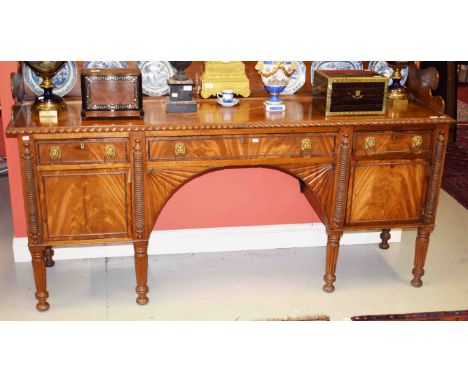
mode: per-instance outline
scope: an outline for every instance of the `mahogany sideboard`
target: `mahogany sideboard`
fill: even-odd
[[[412,285],[421,287],[430,234],[434,227],[445,151],[451,118],[414,100],[403,106],[388,105],[386,114],[378,116],[325,117],[313,110],[311,95],[284,97],[287,109],[284,114],[265,114],[262,97],[242,99],[235,108],[221,108],[214,99],[198,100],[198,113],[166,114],[164,98],[150,98],[144,101],[144,120],[85,121],[80,118],[81,100],[73,97],[67,101],[68,112],[55,123],[42,123],[31,114],[31,101],[22,101],[16,105],[7,135],[18,139],[21,160],[29,244],[36,287],[37,309],[43,312],[49,308],[45,269],[54,265],[52,248],[56,246],[107,243],[133,243],[136,275],[137,304],[147,304],[148,240],[155,222],[168,199],[183,185],[193,178],[214,170],[236,167],[268,167],[282,171],[300,179],[305,196],[326,226],[328,237],[323,290],[333,292],[340,239],[345,230],[383,229],[381,248],[388,248],[389,230],[395,227],[418,227]]]

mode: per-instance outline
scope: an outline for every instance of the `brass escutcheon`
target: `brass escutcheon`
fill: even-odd
[[[50,159],[54,161],[61,159],[61,148],[58,146],[51,146],[49,150]]]
[[[116,148],[114,145],[110,144],[109,144],[105,146],[104,150],[104,154],[106,159],[114,158],[116,155]]]
[[[312,143],[311,139],[307,138],[305,138],[301,140],[301,151],[303,155],[310,155],[310,152],[312,147]]]
[[[174,151],[175,155],[179,157],[181,156],[185,156],[186,152],[186,147],[184,143],[176,143],[175,146]]]
[[[411,149],[414,154],[419,154],[422,150],[422,146],[423,140],[422,136],[418,135],[416,135],[412,137],[411,144]]]
[[[365,150],[368,155],[372,155],[375,154],[375,149],[376,141],[375,137],[371,136],[367,137],[366,137],[364,146]]]

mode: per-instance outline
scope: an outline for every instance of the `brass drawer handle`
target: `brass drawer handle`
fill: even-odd
[[[375,154],[376,139],[372,136],[368,136],[367,138],[366,136],[364,147],[365,151],[368,155],[372,155]]]
[[[61,159],[61,155],[62,155],[60,146],[51,146],[49,149],[49,155],[51,160],[53,161],[57,161]]]
[[[104,153],[105,159],[110,159],[115,158],[117,151],[115,146],[111,144],[107,144],[104,149]]]
[[[184,143],[176,143],[175,145],[174,152],[176,157],[181,157],[185,156],[186,152],[186,147]]]
[[[412,153],[417,154],[421,153],[422,149],[423,140],[422,136],[418,135],[416,135],[412,137],[411,144],[411,149]]]
[[[311,154],[312,147],[312,143],[311,139],[307,138],[305,138],[301,140],[301,152],[303,156],[310,156]]]

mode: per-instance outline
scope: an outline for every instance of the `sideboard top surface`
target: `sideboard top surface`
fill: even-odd
[[[230,108],[225,108],[218,105],[215,99],[198,100],[198,111],[194,113],[166,113],[166,97],[160,97],[148,98],[144,100],[144,118],[140,120],[109,119],[105,120],[82,120],[81,115],[81,98],[67,99],[68,112],[59,117],[58,123],[44,123],[31,114],[31,101],[25,101],[15,106],[12,121],[6,131],[7,136],[15,136],[24,134],[89,133],[144,131],[170,131],[272,128],[291,128],[357,126],[378,126],[387,125],[400,126],[446,123],[453,123],[452,119],[411,99],[407,105],[394,106],[390,101],[387,105],[387,112],[382,115],[356,116],[342,116],[326,117],[318,111],[313,109],[311,96],[291,96],[283,98],[287,108],[284,113],[266,113],[263,106],[264,98],[242,98],[237,106]]]

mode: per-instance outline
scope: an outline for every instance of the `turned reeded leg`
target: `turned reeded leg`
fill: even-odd
[[[136,300],[137,304],[143,305],[147,304],[149,300],[147,296],[149,289],[147,285],[148,258],[147,252],[148,242],[140,242],[138,243],[134,243],[135,257],[136,282],[137,284],[135,290],[138,296]]]
[[[55,265],[55,261],[53,259],[54,252],[52,248],[53,247],[46,247],[45,252],[44,250],[45,262],[46,267],[52,267]]]
[[[383,229],[380,235],[381,241],[380,245],[378,246],[382,249],[388,249],[389,247],[388,240],[391,238],[390,229]]]
[[[429,237],[434,227],[419,227],[416,240],[415,251],[414,267],[412,271],[413,276],[414,276],[410,284],[415,287],[421,287],[423,284],[421,278],[424,274],[424,266],[428,248],[429,242]]]
[[[324,276],[325,285],[323,286],[323,290],[329,293],[333,292],[335,288],[333,284],[335,283],[336,278],[335,274],[338,256],[340,239],[342,235],[342,232],[332,232],[328,234],[327,248],[326,251],[326,272]]]
[[[36,306],[37,310],[41,311],[45,311],[49,309],[50,305],[47,301],[49,294],[46,288],[46,265],[44,251],[44,247],[29,247],[32,258],[32,263],[34,274],[34,278],[36,287],[36,291],[35,296],[37,298],[38,302]]]

